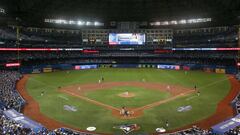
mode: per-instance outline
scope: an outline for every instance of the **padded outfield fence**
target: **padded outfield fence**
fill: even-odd
[[[227,66],[208,65],[192,64],[179,64],[181,65],[171,64],[92,64],[80,63],[78,64],[60,64],[50,65],[42,64],[37,66],[25,67],[21,67],[20,70],[21,73],[26,74],[36,73],[51,72],[61,70],[81,70],[85,69],[104,68],[154,68],[161,69],[180,70],[202,70],[206,72],[222,73],[229,74],[235,74],[238,72],[236,67],[231,66],[225,67]]]

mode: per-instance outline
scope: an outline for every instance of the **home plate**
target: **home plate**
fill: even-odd
[[[167,132],[166,131],[166,129],[162,128],[156,128],[156,132],[161,133]]]
[[[96,127],[89,127],[85,130],[90,131],[95,131],[96,129]]]

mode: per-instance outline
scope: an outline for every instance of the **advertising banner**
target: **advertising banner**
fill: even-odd
[[[225,69],[217,68],[215,70],[216,73],[225,73]]]
[[[43,127],[42,125],[32,120],[20,113],[13,109],[9,109],[11,110],[7,110],[3,112],[4,115],[10,119],[14,120],[16,122],[21,124],[26,128],[30,128],[34,130],[34,132],[36,132],[40,131]]]
[[[36,68],[32,70],[32,73],[35,74],[41,73],[41,69],[37,68]]]
[[[11,110],[7,110],[3,112],[4,115],[11,119],[18,117],[23,116],[23,114],[21,114],[15,110],[13,109],[9,109]]]
[[[180,66],[178,65],[157,65],[157,68],[160,69],[169,69],[176,70],[180,70]]]
[[[204,71],[210,73],[210,72],[214,72],[214,69],[210,68],[203,68]]]
[[[52,68],[43,68],[43,72],[46,73],[52,72]]]
[[[213,132],[216,134],[222,135],[226,132],[230,130],[236,128],[234,127],[240,126],[240,114],[228,120],[222,122],[212,127]]]
[[[5,67],[19,67],[21,65],[18,61],[17,63],[7,63],[6,62]]]
[[[78,70],[90,69],[94,69],[98,68],[98,65],[75,65],[75,68],[73,69]]]

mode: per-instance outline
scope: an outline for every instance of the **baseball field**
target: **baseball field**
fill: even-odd
[[[150,69],[113,69],[101,69],[70,71],[61,71],[50,73],[37,74],[29,75],[25,85],[26,91],[30,98],[38,105],[40,113],[52,120],[62,124],[64,126],[70,127],[75,129],[84,130],[88,127],[97,127],[95,132],[102,133],[111,133],[122,132],[112,127],[124,124],[137,124],[141,127],[138,132],[154,132],[156,128],[163,127],[169,130],[177,129],[207,118],[211,116],[216,112],[218,104],[221,101],[227,96],[231,89],[231,83],[228,76],[224,74],[207,73],[200,71],[181,71]],[[125,107],[130,112],[129,116],[124,116],[120,114],[121,107]],[[34,114],[34,108],[25,109],[26,115]],[[170,124],[166,128],[166,120]],[[186,109],[181,110],[182,107]]]

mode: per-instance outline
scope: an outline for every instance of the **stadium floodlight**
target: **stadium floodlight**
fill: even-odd
[[[186,24],[188,22],[185,20],[180,20],[179,23],[182,24]]]
[[[212,18],[206,18],[206,22],[208,22],[212,21]]]
[[[159,22],[154,23],[157,25],[158,25],[162,24]]]
[[[78,21],[77,24],[80,25],[84,25],[86,23],[82,21]]]
[[[186,21],[188,22],[186,23],[191,23],[189,24],[193,23],[196,23],[198,21],[195,19],[190,19]]]
[[[70,19],[69,24],[75,24],[75,21],[71,20]]]
[[[94,22],[94,26],[100,26],[100,23],[96,21]]]
[[[150,22],[150,25],[152,26],[156,25],[154,26],[165,25],[171,25],[186,24],[199,23],[206,22],[210,22],[213,20],[210,18],[200,18],[196,19],[191,19],[185,20],[187,19],[177,20],[168,21],[154,22]]]
[[[174,20],[175,21],[171,21],[170,24],[174,24],[174,25],[178,24],[178,22]]]
[[[1,8],[0,9],[0,13],[5,14],[5,9]]]
[[[204,22],[204,19],[200,18],[196,20],[198,21],[196,22]]]
[[[55,20],[55,23],[59,23],[59,24],[63,21],[59,20]]]
[[[53,23],[52,19],[45,19],[44,22]]]
[[[68,24],[66,20],[60,19],[54,21],[57,23],[60,24]]]
[[[165,21],[160,24],[164,25],[169,25],[169,22],[167,21]]]
[[[71,20],[57,19],[45,19],[44,22],[48,23],[63,24],[72,25],[87,26],[102,26],[105,24],[97,21],[83,21],[79,20],[77,21]]]
[[[87,27],[88,26],[92,25],[92,23],[88,21],[86,23]]]
[[[94,26],[104,26],[104,24],[100,22],[96,21],[94,22]]]

